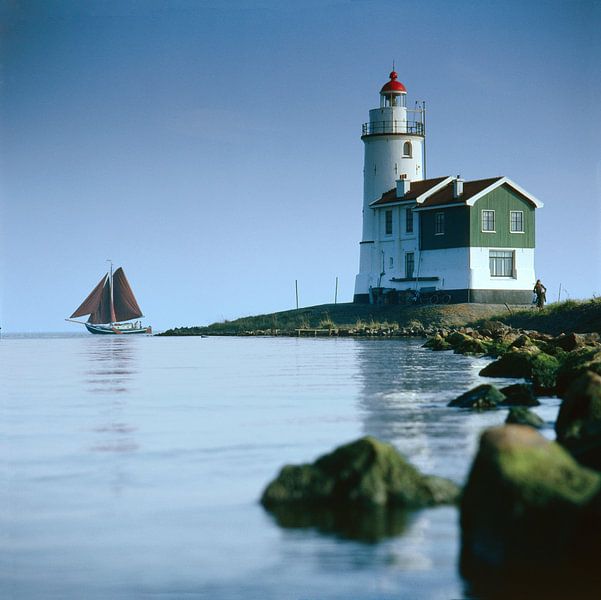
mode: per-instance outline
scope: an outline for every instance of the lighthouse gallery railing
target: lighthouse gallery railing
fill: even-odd
[[[425,134],[425,130],[424,123],[419,121],[408,121],[389,120],[385,121],[375,121],[362,124],[362,136],[368,135],[389,134],[410,134],[424,136]]]

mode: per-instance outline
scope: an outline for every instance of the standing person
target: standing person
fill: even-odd
[[[546,288],[538,278],[533,290],[536,296],[536,305],[539,309],[543,308],[546,301]]]

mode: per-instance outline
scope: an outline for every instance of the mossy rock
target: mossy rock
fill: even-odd
[[[480,372],[480,376],[493,377],[503,377],[526,378],[530,378],[532,371],[532,354],[524,351],[511,351],[504,354],[499,358],[485,367]]]
[[[517,580],[523,575],[530,583],[557,577],[560,572],[580,570],[583,565],[591,568],[589,575],[598,572],[598,558],[601,554],[601,474],[580,465],[558,444],[547,440],[531,427],[519,425],[508,425],[487,430],[482,436],[478,452],[471,469],[461,502],[461,530],[462,534],[461,571],[468,580],[485,582]]]
[[[449,350],[453,347],[447,342],[443,336],[437,334],[426,341],[423,347],[428,348],[434,351],[440,351]]]
[[[455,347],[455,352],[459,354],[487,354],[490,344],[485,342],[481,339],[474,338],[467,335],[465,340]]]
[[[586,372],[590,371],[601,375],[601,349],[595,346],[592,347],[586,346],[568,353],[565,357],[557,373],[556,382],[556,388],[558,395],[563,396],[570,384]]]
[[[531,357],[531,373],[530,377],[534,385],[535,391],[542,394],[553,393],[555,390],[557,374],[560,367],[560,361],[555,357],[540,351],[539,353]]]
[[[517,407],[512,407],[506,419],[506,423],[511,424],[527,425],[536,429],[539,429],[543,427],[545,423],[539,416],[525,407],[521,406]]]
[[[505,395],[494,386],[489,384],[481,384],[456,398],[448,403],[448,406],[453,407],[481,410],[495,408],[506,399]]]
[[[445,338],[446,342],[450,344],[454,349],[465,343],[471,339],[471,337],[462,332],[454,331]]]
[[[360,507],[368,508],[381,507],[418,508],[455,502],[459,494],[459,486],[448,480],[431,476],[424,476],[414,467],[408,463],[392,445],[381,442],[371,437],[366,437],[342,446],[311,464],[284,467],[276,479],[269,484],[262,495],[261,502],[267,508],[285,504],[303,507],[311,506]]]
[[[567,448],[580,463],[601,471],[601,376],[591,372],[585,372],[569,386],[559,411],[555,427],[558,441]]]
[[[500,404],[503,406],[537,406],[541,404],[534,395],[532,386],[531,384],[517,383],[519,384],[514,384],[501,388],[500,390],[507,398]]]

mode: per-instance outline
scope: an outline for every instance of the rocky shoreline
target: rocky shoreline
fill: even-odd
[[[434,351],[449,351],[469,355],[487,355],[496,359],[481,370],[482,377],[520,378],[526,381],[500,388],[488,383],[469,390],[448,404],[460,410],[486,410],[510,406],[506,425],[484,430],[463,491],[451,482],[420,473],[389,445],[368,437],[341,447],[309,465],[286,466],[263,493],[262,503],[283,526],[315,526],[319,529],[371,541],[402,532],[406,512],[443,503],[459,502],[461,530],[460,570],[471,592],[481,598],[594,597],[600,577],[596,565],[601,555],[601,336],[597,333],[573,333],[554,335],[533,330],[515,329],[499,321],[485,321],[477,327],[441,328],[432,331],[424,346]],[[530,409],[539,404],[537,396],[558,396],[562,401],[555,426],[556,440],[552,442],[536,431],[543,421]]]

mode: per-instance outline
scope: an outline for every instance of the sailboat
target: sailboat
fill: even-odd
[[[113,268],[111,263],[110,271],[106,273],[92,291],[67,321],[71,321],[77,317],[89,315],[87,322],[79,321],[72,321],[84,324],[89,332],[95,334],[152,334],[152,327],[142,325],[140,321],[132,322],[126,322],[144,317],[122,268],[118,267],[113,274]]]

